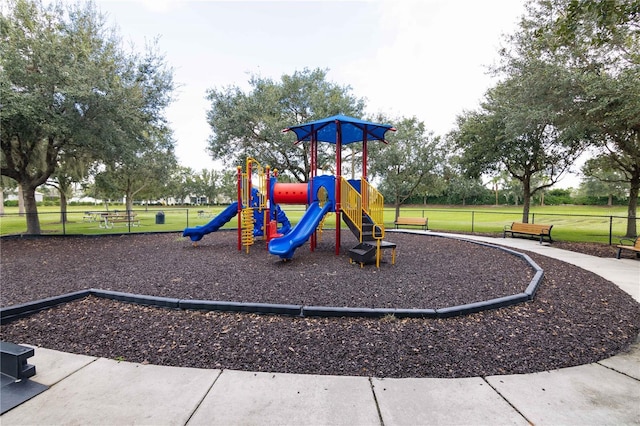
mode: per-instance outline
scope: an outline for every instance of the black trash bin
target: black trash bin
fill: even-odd
[[[160,211],[156,214],[156,218],[155,223],[158,224],[164,224],[165,222],[165,216],[164,212]]]

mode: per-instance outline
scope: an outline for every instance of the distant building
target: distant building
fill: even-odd
[[[5,193],[6,199],[5,197],[5,201],[18,201],[18,195],[17,191],[11,191],[13,192],[9,192]],[[42,202],[44,199],[44,194],[36,191],[35,196],[36,202]]]

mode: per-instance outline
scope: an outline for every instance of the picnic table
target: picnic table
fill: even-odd
[[[100,220],[101,220],[101,216],[102,212],[96,211],[85,211],[84,214],[83,218],[83,222],[96,222]]]
[[[113,228],[115,223],[124,223],[125,225],[136,226],[140,226],[140,219],[138,219],[136,213],[122,213],[118,212],[112,213],[104,213],[104,212],[100,214],[100,223],[98,227],[108,229]]]

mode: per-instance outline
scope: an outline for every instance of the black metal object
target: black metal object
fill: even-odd
[[[27,363],[27,359],[34,355],[34,349],[29,347],[14,344],[7,342],[0,342],[1,369],[1,373],[9,376],[17,380],[22,380],[34,376],[36,372],[35,366]]]
[[[165,224],[165,216],[164,212],[160,211],[156,213],[155,219],[155,223],[158,224]]]
[[[1,366],[0,383],[0,415],[6,412],[48,389],[48,386],[27,380],[36,374],[35,366],[27,363],[27,360],[34,355],[34,349],[30,347],[15,344],[7,342],[0,342],[0,362]]]

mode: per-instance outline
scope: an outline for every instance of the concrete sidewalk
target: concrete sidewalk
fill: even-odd
[[[226,370],[208,370],[145,365],[71,354],[39,348],[30,362],[38,367],[34,381],[50,386],[48,390],[1,416],[1,425],[99,424],[110,425],[139,424],[166,425],[254,425],[326,425],[342,424],[355,425],[478,424],[595,425],[640,425],[640,340],[627,352],[596,363],[541,373],[457,379],[416,378],[402,379],[262,373]],[[530,240],[460,236],[535,252],[563,260],[594,272],[614,282],[640,302],[640,261],[633,259],[602,259],[561,250]]]

